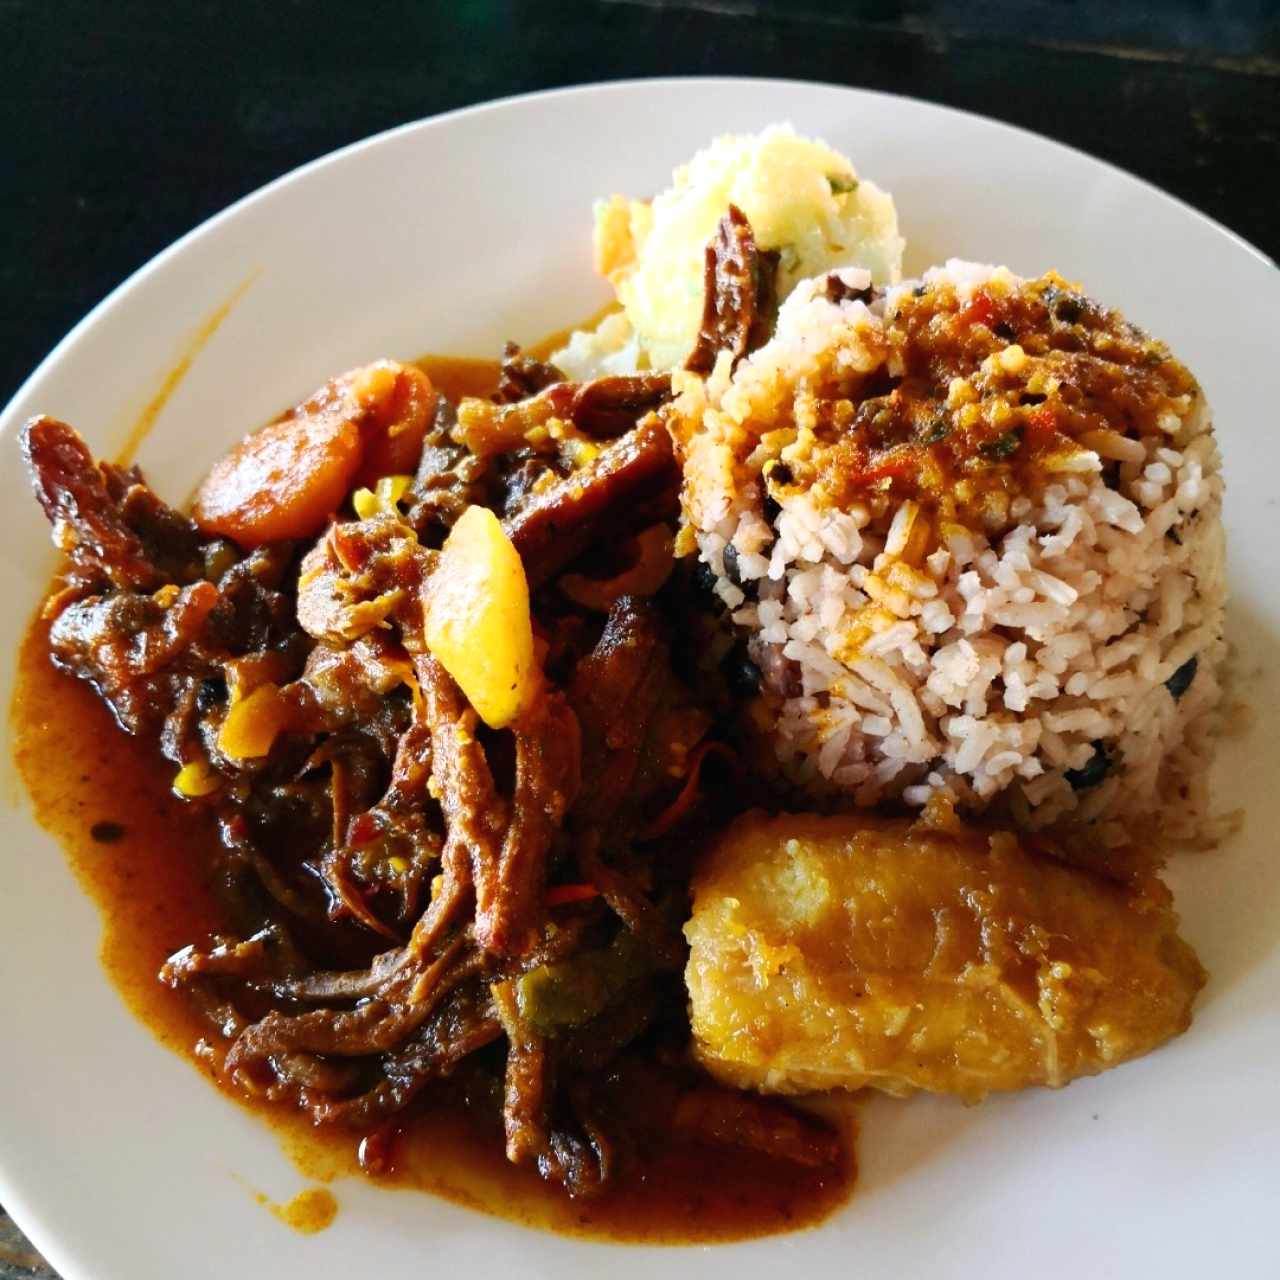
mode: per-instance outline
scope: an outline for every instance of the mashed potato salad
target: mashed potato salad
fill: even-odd
[[[746,215],[761,251],[778,253],[777,292],[784,299],[799,280],[840,267],[863,267],[879,285],[898,281],[904,247],[892,198],[870,182],[859,178],[851,163],[823,143],[800,137],[787,125],[774,125],[756,136],[722,137],[675,171],[672,186],[649,203],[617,195],[596,205],[594,236],[596,269],[614,285],[621,311],[606,318],[595,331],[576,333],[552,361],[572,378],[676,366],[695,344],[703,302],[703,253],[727,207],[732,204]]]

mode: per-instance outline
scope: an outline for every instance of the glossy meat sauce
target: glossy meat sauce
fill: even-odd
[[[46,624],[35,621],[23,645],[13,706],[15,758],[38,821],[62,843],[77,878],[103,914],[102,964],[128,1006],[166,1047],[187,1057],[207,1080],[210,1066],[195,1051],[205,1028],[183,996],[155,980],[160,966],[170,953],[224,925],[205,870],[218,846],[212,823],[169,790],[170,769],[151,744],[125,736],[91,688],[49,664]],[[673,1143],[638,1167],[601,1199],[574,1202],[527,1167],[513,1167],[503,1158],[501,1133],[484,1129],[463,1107],[441,1104],[416,1117],[397,1146],[397,1168],[378,1181],[432,1192],[460,1204],[544,1229],[621,1241],[671,1244],[731,1240],[792,1230],[821,1220],[847,1199],[854,1175],[851,1150],[842,1173],[804,1168],[728,1147]],[[304,1176],[321,1181],[364,1175],[357,1164],[357,1135],[341,1127],[318,1129],[294,1110],[227,1093],[268,1121]],[[487,393],[497,379],[496,363],[428,357],[419,362],[438,388],[450,396]]]

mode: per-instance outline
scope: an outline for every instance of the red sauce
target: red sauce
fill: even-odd
[[[1071,457],[1112,435],[1134,439],[1160,433],[1159,418],[1165,411],[1185,412],[1183,398],[1196,395],[1195,381],[1164,347],[1051,274],[1016,286],[996,278],[966,300],[948,285],[934,284],[900,300],[879,342],[885,366],[851,386],[833,385],[822,390],[812,411],[816,423],[810,449],[788,465],[765,471],[775,495],[794,483],[815,488],[834,506],[858,500],[917,500],[939,519],[981,528],[993,510],[1007,512],[1008,499],[1037,492],[1069,470]]]
[[[155,980],[168,954],[220,927],[219,912],[204,872],[218,840],[210,822],[169,790],[172,770],[152,744],[125,736],[89,686],[51,667],[45,623],[35,621],[23,642],[12,709],[16,761],[38,821],[62,843],[73,871],[103,916],[101,964],[130,1010],[169,1049],[187,1058],[207,1081],[211,1073],[193,1047],[208,1030],[182,996]],[[390,1186],[428,1191],[462,1205],[543,1229],[618,1241],[673,1243],[726,1241],[792,1230],[819,1222],[846,1200],[854,1181],[853,1160],[841,1171],[800,1169],[738,1150],[683,1143],[670,1146],[596,1201],[576,1202],[526,1168],[505,1161],[499,1134],[482,1130],[466,1112],[440,1105],[414,1117],[398,1147],[397,1172],[377,1179]],[[356,1136],[346,1129],[316,1129],[301,1113],[227,1092],[270,1124],[304,1176],[324,1183],[341,1176],[360,1176]],[[485,394],[497,376],[492,362],[426,358],[420,364],[447,394]],[[307,1226],[316,1230],[317,1214],[307,1214]],[[326,1225],[333,1206],[323,1201]]]

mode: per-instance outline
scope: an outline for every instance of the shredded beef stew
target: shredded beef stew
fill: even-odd
[[[392,1158],[389,1133],[427,1099],[460,1099],[493,1114],[508,1161],[528,1165],[575,1197],[594,1197],[664,1141],[743,1149],[806,1167],[837,1165],[840,1145],[824,1125],[780,1102],[739,1095],[714,1084],[689,1063],[683,935],[691,852],[718,810],[699,801],[700,779],[733,769],[734,753],[717,737],[716,708],[683,670],[679,618],[689,585],[671,570],[678,478],[666,430],[652,411],[671,395],[667,374],[572,384],[557,370],[509,347],[495,396],[453,403],[415,369],[388,361],[341,376],[220,462],[202,488],[194,520],[164,505],[137,471],[95,461],[73,428],[45,416],[28,422],[21,440],[34,488],[67,561],[45,606],[52,663],[93,686],[124,732],[155,744],[174,791],[217,823],[226,920],[168,958],[158,980],[185,994],[206,1024],[206,1050],[221,1085],[363,1135],[362,1158],[376,1172]],[[517,673],[528,689],[507,723],[486,722],[476,688],[509,658],[502,641],[461,666],[425,643],[439,581],[485,550],[462,542],[465,512],[493,512],[491,537],[515,549],[534,665]],[[715,294],[701,349],[746,350],[764,288],[750,233],[729,219],[708,263]]]

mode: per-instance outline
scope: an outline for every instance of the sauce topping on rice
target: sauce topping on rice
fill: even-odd
[[[889,300],[883,333],[884,363],[873,372],[812,384],[796,402],[796,438],[765,471],[766,484],[775,500],[800,487],[817,503],[844,507],[853,501],[914,499],[940,520],[993,529],[1006,524],[1012,498],[1038,492],[1056,476],[1098,470],[1108,462],[1128,460],[1138,438],[1161,432],[1161,421],[1176,425],[1197,389],[1193,377],[1163,346],[1124,319],[1073,290],[1059,275],[1052,273],[1025,284],[997,275],[968,297],[949,282],[926,283]]]

